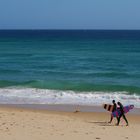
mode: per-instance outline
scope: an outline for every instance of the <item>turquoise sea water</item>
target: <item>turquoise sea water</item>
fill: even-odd
[[[18,103],[35,103],[33,102],[42,103],[68,103],[89,104],[100,103],[104,101],[110,101],[114,98],[123,101],[126,103],[132,102],[138,106],[140,105],[139,100],[140,102],[140,31],[123,31],[85,30],[74,31],[62,30],[17,30],[9,30],[5,31],[1,30],[0,33],[0,89],[1,103],[14,103],[18,100]]]

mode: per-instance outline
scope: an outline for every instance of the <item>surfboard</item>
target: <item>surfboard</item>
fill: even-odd
[[[124,109],[124,113],[128,113],[130,110],[134,108],[134,105],[127,105],[129,106],[124,106],[123,111]],[[119,108],[115,111],[113,112],[112,113],[112,117],[116,117],[120,116],[121,112]]]
[[[113,110],[113,105],[109,104],[103,104],[103,108],[108,111],[112,112]]]

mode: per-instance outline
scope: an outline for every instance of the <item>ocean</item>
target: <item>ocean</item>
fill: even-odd
[[[140,30],[0,30],[0,104],[62,104],[95,105],[100,105],[104,103],[111,103],[113,99],[120,101],[124,104],[133,104],[140,109]]]

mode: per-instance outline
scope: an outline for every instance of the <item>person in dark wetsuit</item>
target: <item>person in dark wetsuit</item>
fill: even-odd
[[[123,118],[126,122],[126,126],[128,126],[128,122],[126,118],[124,113],[123,106],[119,101],[118,103],[117,103],[121,112],[120,116],[117,118],[118,121],[116,125],[119,125],[121,117],[123,117]]]
[[[113,105],[113,109],[112,112],[116,111],[117,107],[116,102],[115,104],[115,100],[112,100]],[[109,122],[107,123],[111,123],[113,119],[113,116],[111,114],[111,118]]]

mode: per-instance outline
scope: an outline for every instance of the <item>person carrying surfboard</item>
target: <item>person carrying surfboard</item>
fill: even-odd
[[[116,100],[112,100],[113,105],[113,109],[112,112],[116,111],[117,107],[117,105],[115,101]],[[113,116],[111,114],[111,118],[109,122],[107,123],[111,123],[113,119]]]
[[[119,102],[117,103],[121,112],[122,113],[118,116],[120,117],[117,117],[118,122],[117,123],[116,125],[119,125],[121,117],[123,117],[123,118],[126,122],[126,126],[128,126],[128,122],[125,116],[123,108],[124,108],[122,104]]]

